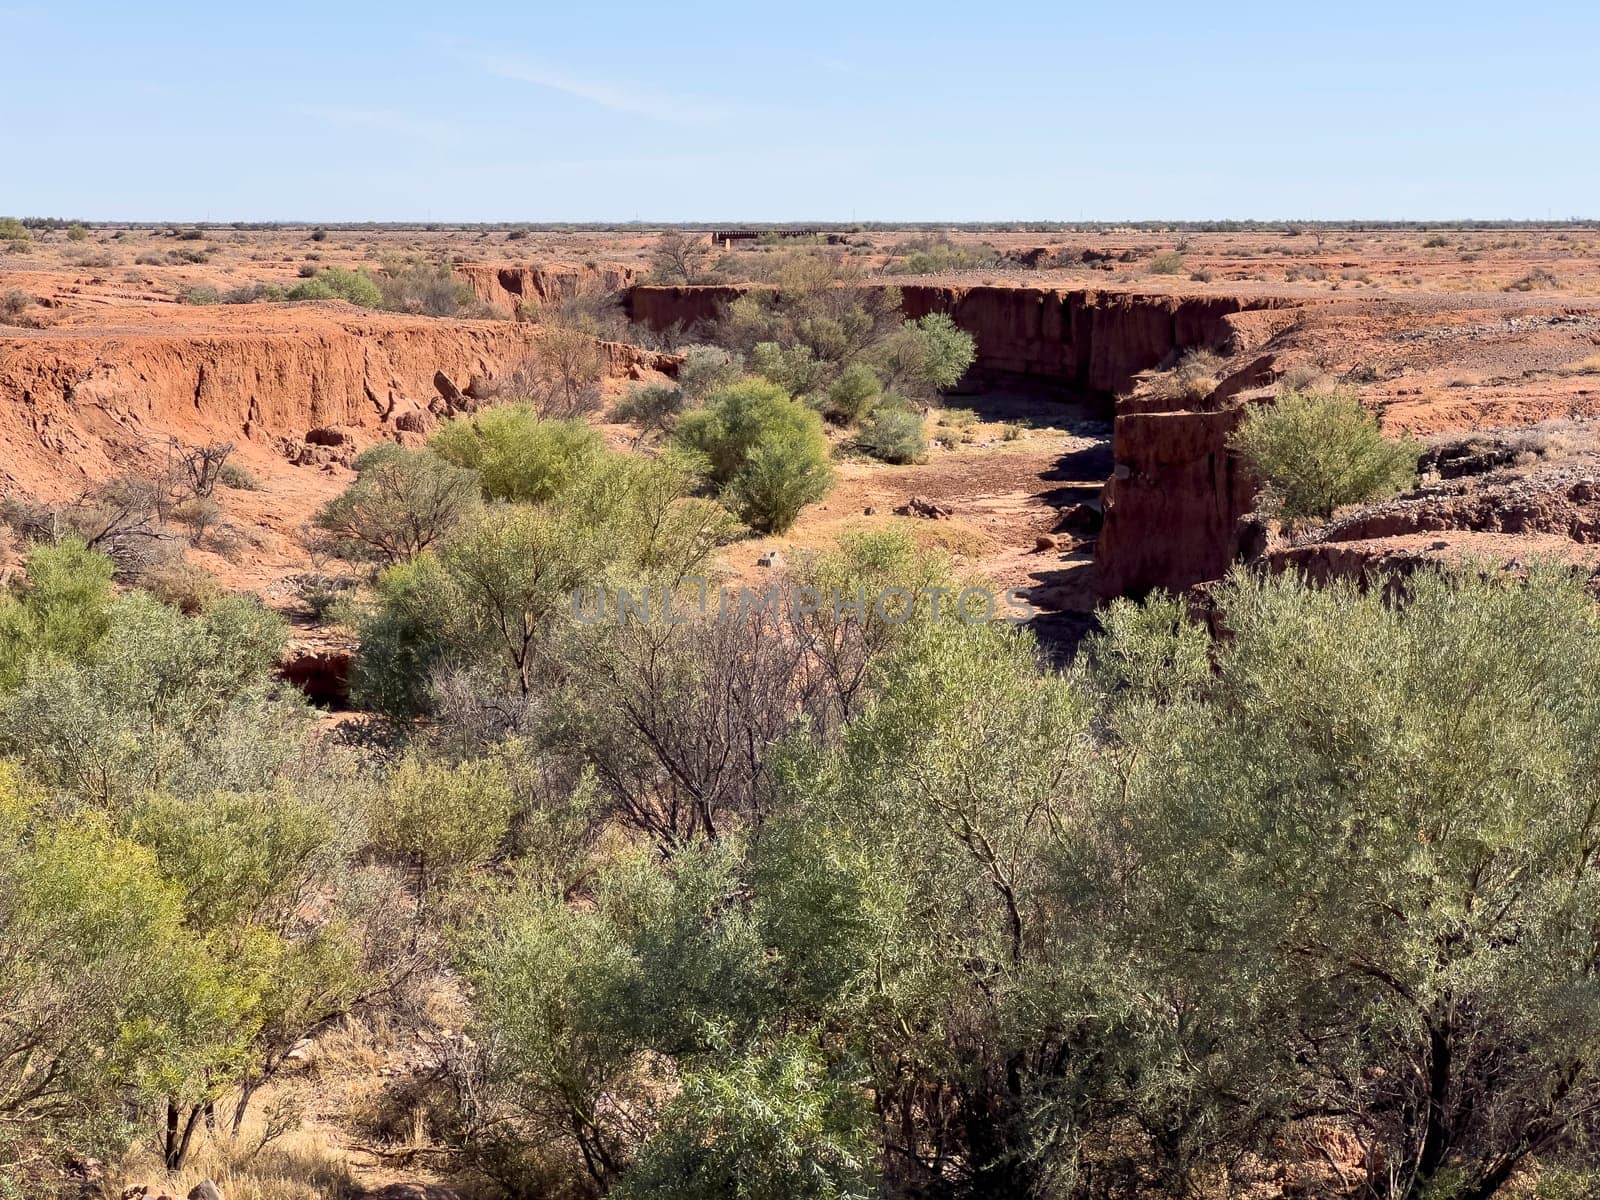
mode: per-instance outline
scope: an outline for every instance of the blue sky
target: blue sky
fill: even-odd
[[[1534,218],[1600,215],[1600,7],[1590,2],[1327,3],[1098,3],[694,3],[342,3],[186,4],[0,0],[0,213],[142,220],[955,220],[1257,217]]]

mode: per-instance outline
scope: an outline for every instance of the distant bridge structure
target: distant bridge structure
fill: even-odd
[[[822,231],[816,228],[759,229],[713,229],[710,234],[713,245],[730,246],[735,242],[756,241],[769,235],[779,238],[807,238],[820,236]]]

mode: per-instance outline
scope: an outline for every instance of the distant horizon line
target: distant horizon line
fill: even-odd
[[[1333,229],[1560,228],[1600,226],[1600,217],[1363,217],[1329,218],[1274,217],[1146,218],[1083,218],[1072,220],[1044,218],[972,219],[905,218],[772,220],[768,219],[668,220],[529,219],[462,220],[426,217],[401,219],[275,218],[111,218],[27,215],[14,218],[30,228],[63,228],[72,224],[130,228],[178,226],[243,230],[294,228],[433,230],[445,229],[524,230],[532,232],[595,231],[707,230],[718,229],[781,230],[802,227],[834,232],[898,229],[1008,229],[1018,231],[1088,230],[1115,227],[1147,231],[1226,232],[1267,229],[1324,228]]]

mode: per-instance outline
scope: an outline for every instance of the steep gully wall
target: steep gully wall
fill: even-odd
[[[0,486],[40,495],[64,494],[117,474],[169,437],[192,443],[223,440],[265,446],[299,439],[312,427],[345,425],[379,436],[398,429],[425,427],[430,416],[514,367],[527,356],[540,334],[538,326],[508,322],[454,321],[366,313],[337,302],[311,305],[251,306],[243,313],[219,310],[200,319],[188,313],[127,329],[50,331],[0,339]],[[671,366],[671,359],[617,343],[603,343],[611,375],[622,377]]]
[[[903,309],[910,318],[943,311],[977,340],[978,370],[1070,387],[1108,398],[1128,390],[1136,374],[1157,366],[1184,349],[1203,346],[1245,355],[1294,321],[1293,302],[1277,298],[1179,296],[1081,289],[902,286]],[[1105,523],[1097,545],[1098,587],[1108,597],[1190,585],[1220,577],[1242,552],[1243,517],[1250,509],[1256,488],[1225,444],[1241,414],[1224,396],[1203,410],[1118,403],[1113,426],[1114,473],[1104,492]],[[714,319],[720,307],[739,294],[738,287],[636,287],[627,294],[632,318],[659,330]],[[1237,378],[1241,386],[1253,381],[1250,367]],[[1262,362],[1255,371],[1263,377],[1269,364]]]

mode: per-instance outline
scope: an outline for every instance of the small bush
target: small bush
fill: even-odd
[[[260,491],[265,490],[264,484],[256,477],[243,467],[231,462],[224,462],[218,471],[216,481],[220,485],[234,490],[247,491]]]
[[[1366,411],[1352,391],[1335,388],[1322,391],[1285,391],[1275,404],[1254,409],[1229,441],[1266,485],[1278,509],[1289,520],[1326,519],[1341,505],[1372,501],[1392,494],[1414,481],[1420,446],[1409,440],[1385,439],[1375,418]]]
[[[217,288],[206,285],[199,285],[188,289],[181,298],[181,302],[188,305],[216,305],[222,303],[222,297]]]
[[[373,559],[388,563],[405,561],[428,549],[479,506],[479,481],[475,472],[456,466],[429,452],[408,450],[385,442],[362,453],[354,462],[359,477],[339,496],[324,506],[314,518],[314,526],[332,537],[335,551],[352,560]]]
[[[0,320],[9,323],[17,323],[24,315],[35,299],[32,295],[20,289],[13,288],[0,295]]]
[[[1507,285],[1504,290],[1508,292],[1514,291],[1525,292],[1558,288],[1560,283],[1557,277],[1548,269],[1538,268]]]
[[[642,384],[631,389],[612,409],[611,418],[615,421],[636,426],[640,430],[636,443],[654,435],[662,435],[670,433],[684,409],[687,397],[681,388],[670,384]]]
[[[207,535],[222,522],[222,512],[219,505],[209,497],[196,495],[181,501],[171,507],[169,515],[173,521],[181,525],[187,530],[191,544],[198,546],[203,543]]]
[[[774,384],[762,379],[752,379],[720,390],[707,399],[707,408],[688,414],[678,425],[677,440],[684,447],[705,457],[710,478],[745,521],[760,532],[783,532],[790,527],[803,507],[825,495],[831,483],[827,444],[818,415]]]
[[[356,580],[350,576],[329,574],[318,572],[308,572],[295,577],[293,581],[296,596],[306,608],[314,620],[323,621],[356,586]]]
[[[285,297],[285,289],[275,284],[258,282],[232,289],[222,294],[220,302],[228,304],[246,304],[260,302],[281,302]]]
[[[17,219],[13,217],[0,217],[0,240],[19,244],[31,241],[32,236],[30,231]]]
[[[307,262],[300,265],[298,269],[298,276],[303,279],[312,278],[318,274],[319,269],[315,264]]]
[[[325,241],[329,235],[328,231],[325,228],[319,227],[312,231],[310,235],[311,240],[319,243]]]
[[[684,361],[679,368],[676,384],[690,403],[699,403],[713,391],[736,382],[742,373],[742,362],[727,351],[717,346],[692,344],[683,348]]]
[[[471,285],[456,275],[449,263],[408,260],[385,263],[376,280],[385,310],[437,317],[452,317],[469,313],[476,315],[479,308]]]
[[[73,242],[82,242],[88,239],[89,234],[87,228],[80,223],[73,223],[68,226],[66,233],[67,238]]]
[[[292,301],[339,299],[363,307],[376,308],[382,303],[382,295],[376,282],[366,272],[339,268],[329,268],[291,288],[285,298]]]
[[[490,409],[470,418],[448,422],[431,438],[430,447],[444,461],[477,473],[485,499],[537,504],[555,497],[588,473],[603,450],[599,434],[580,420],[544,420],[527,404],[513,404]]]
[[[823,406],[823,413],[830,420],[843,425],[854,425],[870,412],[881,396],[881,386],[875,373],[864,364],[856,363],[847,367],[828,389]]]
[[[210,606],[221,593],[220,584],[210,573],[179,556],[153,564],[140,575],[138,585],[163,603],[189,616],[196,615]]]
[[[1153,394],[1164,400],[1199,401],[1207,398],[1215,389],[1222,366],[1222,358],[1207,349],[1193,349],[1186,352],[1173,369],[1158,376],[1152,387]]]
[[[1157,253],[1152,258],[1149,264],[1148,269],[1151,274],[1164,275],[1175,275],[1182,272],[1184,264],[1183,256],[1175,251]]]
[[[923,415],[907,406],[885,403],[877,406],[861,432],[858,443],[863,450],[873,457],[889,463],[904,464],[922,461],[927,457],[928,446]]]

